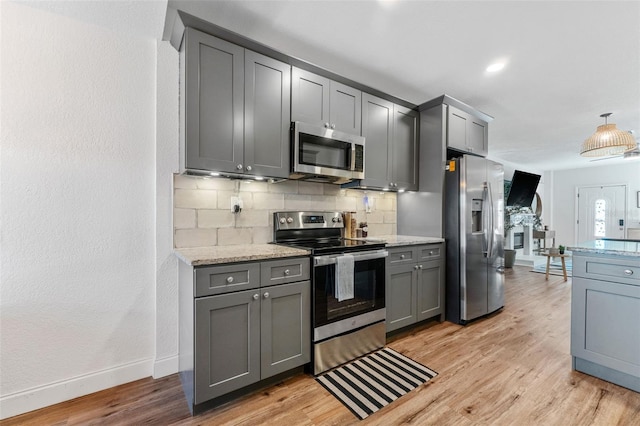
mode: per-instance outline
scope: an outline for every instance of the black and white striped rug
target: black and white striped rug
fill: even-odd
[[[316,380],[356,415],[361,420],[397,399],[411,390],[435,377],[438,373],[389,348],[384,348],[380,350],[360,358],[317,377]]]

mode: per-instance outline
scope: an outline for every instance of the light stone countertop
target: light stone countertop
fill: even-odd
[[[631,256],[640,257],[640,242],[634,241],[624,241],[602,240],[594,240],[577,244],[579,245],[567,247],[567,250],[580,253],[603,254],[610,255]]]
[[[301,256],[307,256],[311,253],[307,250],[294,248],[273,244],[244,244],[243,245],[217,246],[174,249],[174,252],[179,259],[192,266],[210,265],[227,263],[290,257]]]
[[[388,247],[411,245],[425,244],[436,243],[441,243],[445,241],[443,238],[437,237],[407,236],[409,235],[383,235],[381,236],[375,236],[364,238],[362,240],[373,241],[381,241],[385,242]]]

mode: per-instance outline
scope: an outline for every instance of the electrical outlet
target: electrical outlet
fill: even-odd
[[[235,214],[241,212],[243,205],[242,199],[239,197],[232,196],[231,199],[230,206],[231,212]]]

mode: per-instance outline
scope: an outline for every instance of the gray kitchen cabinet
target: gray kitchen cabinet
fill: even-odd
[[[290,165],[289,145],[290,96],[291,69],[289,65],[188,27],[185,36],[184,48],[181,53],[181,112],[184,128],[181,155],[181,168],[198,173],[217,172],[275,177],[288,177]]]
[[[418,125],[418,116],[417,112],[372,95],[363,92],[362,123],[362,134],[365,138],[365,179],[357,182],[357,186],[364,187],[384,188],[395,190],[418,190],[418,155],[417,151]]]
[[[310,281],[292,283],[261,288],[261,336],[260,340],[261,354],[261,380],[305,364],[310,361],[311,326],[310,321],[311,316],[310,297]]]
[[[190,408],[194,414],[203,403],[211,404],[211,400],[221,400],[228,394],[259,383],[274,376],[302,366],[310,361],[311,339],[310,264],[308,256],[273,260],[194,267],[181,262],[179,270],[180,342],[179,368],[181,379]]]
[[[443,244],[430,244],[415,246],[388,248],[389,254],[387,259],[386,298],[385,302],[387,314],[386,322],[387,333],[436,316],[442,321],[444,313],[444,259],[441,255]]]
[[[291,94],[292,98],[291,121],[299,121],[356,135],[361,135],[361,91],[302,69],[292,67],[292,87]]]
[[[459,151],[473,154],[485,157],[488,153],[488,123],[473,115],[459,109],[451,105],[448,105],[447,120],[447,147]]]
[[[574,369],[640,392],[640,312],[640,257],[589,254],[573,251],[573,271],[571,305],[571,352]]]

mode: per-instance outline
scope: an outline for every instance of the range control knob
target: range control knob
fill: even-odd
[[[332,220],[333,223],[337,223],[341,222],[341,218],[339,217],[333,217]]]
[[[279,223],[281,224],[285,224],[286,222],[286,218],[282,217],[279,219]]]
[[[289,217],[286,219],[287,223],[291,224],[293,222],[293,218],[291,217]]]

